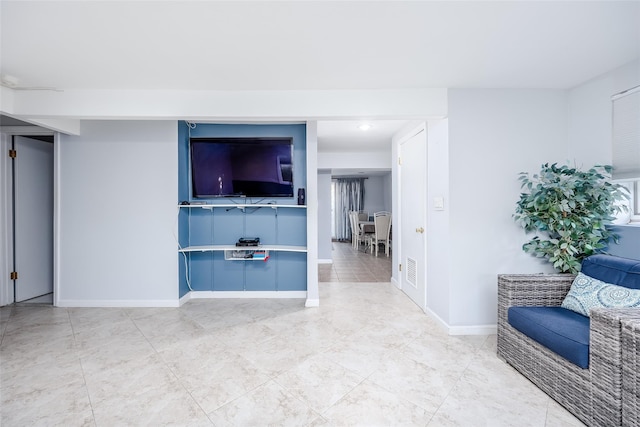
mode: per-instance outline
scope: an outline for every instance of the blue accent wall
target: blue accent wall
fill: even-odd
[[[640,226],[611,226],[612,230],[617,233],[620,237],[618,244],[610,243],[608,250],[610,254],[622,257],[640,260]]]
[[[180,247],[203,245],[232,245],[241,237],[260,237],[262,244],[306,246],[306,209],[294,208],[248,207],[243,210],[236,208],[211,208],[192,207],[180,209],[178,223]],[[307,254],[303,252],[271,252],[268,261],[233,261],[224,259],[224,251],[212,252],[191,252],[186,255],[186,261],[180,253],[180,297],[189,292],[188,279],[193,291],[306,291]],[[293,169],[294,197],[280,198],[216,198],[196,201],[211,204],[254,204],[297,205],[297,188],[306,188],[306,128],[305,124],[293,125],[270,125],[198,124],[191,128],[184,122],[180,122],[178,152],[179,169],[178,190],[179,203],[183,201],[193,202],[190,189],[189,137],[291,137],[293,141]]]

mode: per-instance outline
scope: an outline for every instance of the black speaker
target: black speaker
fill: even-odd
[[[297,201],[298,205],[304,205],[305,203],[305,189],[303,188],[299,188],[298,191],[298,197]]]

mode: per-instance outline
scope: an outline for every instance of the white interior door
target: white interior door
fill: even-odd
[[[401,288],[424,312],[426,308],[426,214],[426,146],[427,142],[425,129],[421,129],[418,133],[400,142],[399,150],[401,162],[399,167],[400,187],[401,233],[400,249],[402,270],[401,275]]]
[[[15,302],[30,300],[53,293],[53,143],[17,136],[13,144],[18,156],[13,160],[14,174],[14,206],[15,210],[14,221],[15,244],[14,253],[15,270],[18,274],[15,291]]]

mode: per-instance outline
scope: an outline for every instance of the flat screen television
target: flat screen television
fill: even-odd
[[[231,137],[219,138],[190,138],[191,184],[193,198],[238,197],[293,197],[293,139],[288,137],[243,138]]]

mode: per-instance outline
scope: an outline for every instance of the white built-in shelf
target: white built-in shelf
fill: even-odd
[[[307,252],[307,246],[279,245],[267,245],[240,247],[233,245],[203,245],[201,246],[190,246],[180,249],[179,252],[206,252],[219,251],[242,250],[250,250],[273,251],[298,252]]]
[[[225,260],[236,261],[267,261],[269,258],[269,251],[260,249],[255,250],[245,249],[235,249],[233,250],[224,250],[224,256]]]
[[[274,209],[283,208],[300,208],[304,209],[308,206],[304,205],[287,205],[279,204],[281,205],[273,204],[205,204],[191,203],[193,204],[185,205],[179,204],[178,206],[181,208],[201,208],[205,209],[222,208],[236,208],[240,209],[251,208],[270,208]]]

